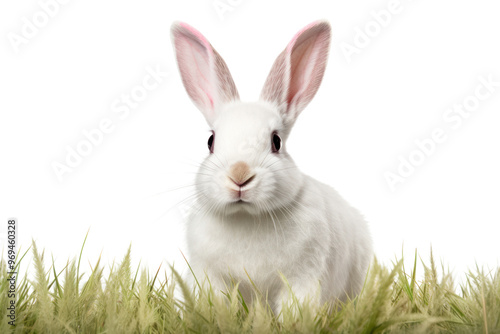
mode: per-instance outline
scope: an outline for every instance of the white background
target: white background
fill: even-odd
[[[7,217],[19,218],[19,242],[25,250],[33,238],[46,255],[53,255],[58,269],[79,253],[86,231],[91,228],[81,263],[86,272],[102,252],[104,264],[121,259],[131,242],[133,260],[155,272],[161,262],[181,264],[184,234],[181,222],[186,205],[176,206],[193,188],[171,189],[191,185],[197,165],[207,153],[208,126],[185,92],[178,75],[170,39],[170,24],[176,20],[186,21],[202,32],[227,62],[243,100],[256,100],[274,59],[298,30],[313,20],[326,19],[332,24],[333,37],[328,66],[319,93],[300,117],[287,145],[298,166],[306,173],[336,188],[344,197],[363,212],[369,222],[377,257],[387,265],[403,251],[410,260],[416,248],[426,261],[431,245],[438,260],[449,266],[457,277],[476,264],[497,267],[500,254],[500,175],[500,113],[500,86],[455,130],[442,120],[444,112],[474,93],[481,75],[500,81],[500,4],[493,0],[458,1],[400,0],[400,12],[348,61],[340,46],[354,43],[356,31],[375,21],[371,13],[386,9],[391,1],[307,1],[221,0],[233,6],[220,17],[212,1],[120,1],[74,0],[61,5],[45,26],[16,49],[9,39],[15,34],[22,36],[23,17],[32,22],[46,1],[29,1],[3,1],[0,5],[0,213],[2,240],[4,244]],[[416,148],[415,140],[429,138],[436,127],[444,129],[448,139],[392,192],[383,173],[397,171],[399,156],[408,157]],[[81,164],[58,180],[52,166],[53,162],[65,163],[68,146],[74,148],[85,138],[81,131],[95,129],[104,118],[112,119],[114,128]],[[111,110],[113,102],[142,84],[148,66],[170,73],[124,120]]]

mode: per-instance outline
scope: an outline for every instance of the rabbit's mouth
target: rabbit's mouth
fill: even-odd
[[[223,212],[225,215],[230,215],[238,213],[242,213],[247,212],[245,213],[255,214],[257,213],[256,208],[253,203],[250,202],[242,199],[237,199],[226,204],[224,209]]]
[[[238,184],[228,177],[226,181],[226,190],[229,193],[230,203],[238,203],[238,204],[250,202],[251,196],[250,192],[252,192],[251,188],[255,185],[248,185],[249,181],[242,183]],[[250,179],[254,179],[253,175]]]
[[[240,206],[243,205],[251,205],[252,203],[250,201],[240,198],[236,200],[231,203],[232,204]]]

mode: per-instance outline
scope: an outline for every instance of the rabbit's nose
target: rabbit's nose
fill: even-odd
[[[233,183],[240,187],[247,185],[254,179],[255,175],[255,174],[251,173],[250,168],[245,162],[241,161],[239,161],[231,166],[228,177],[230,178]]]
[[[236,181],[230,177],[231,181],[237,185],[239,187],[243,187],[247,185],[254,179],[255,175],[252,175],[252,176],[244,181],[240,182]]]

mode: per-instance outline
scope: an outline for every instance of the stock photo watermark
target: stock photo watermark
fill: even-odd
[[[388,27],[393,22],[393,18],[403,12],[404,6],[400,0],[390,0],[387,4],[386,8],[378,10],[372,10],[370,13],[370,20],[365,23],[363,27],[357,26],[354,27],[354,35],[351,42],[342,41],[339,46],[347,62],[351,64],[353,56],[358,55],[371,44],[372,40],[378,37],[384,29]],[[411,2],[413,0],[404,0],[407,2]]]
[[[112,133],[119,122],[127,119],[132,111],[138,108],[151,92],[158,88],[165,80],[169,76],[169,72],[162,70],[158,64],[156,67],[146,66],[145,71],[146,73],[140,83],[133,86],[129,92],[120,94],[120,96],[114,99],[110,106],[111,112],[117,116],[118,120],[113,120],[112,117],[105,117],[100,120],[93,129],[83,129],[81,138],[73,147],[68,144],[65,148],[66,152],[64,160],[60,161],[53,161],[51,165],[54,172],[60,182],[63,182],[65,175],[74,171],[74,169],[81,165],[85,157],[90,156],[94,149],[99,146],[104,142],[106,136]]]
[[[433,128],[428,136],[414,140],[414,147],[407,155],[399,155],[396,169],[392,171],[385,171],[384,177],[390,189],[394,192],[397,186],[403,183],[417,171],[418,167],[422,166],[438,149],[439,145],[447,141],[450,132],[458,130],[463,125],[464,121],[470,118],[480,107],[482,102],[492,97],[500,89],[500,80],[495,79],[491,73],[487,76],[478,76],[479,83],[471,94],[462,99],[462,101],[454,104],[443,112],[442,119],[444,126],[440,126]]]
[[[232,12],[239,6],[243,3],[243,0],[214,0],[212,4],[212,5],[220,20],[224,20],[227,13]]]
[[[6,313],[7,323],[11,326],[15,326],[16,318],[16,301],[17,289],[16,291],[18,273],[16,263],[17,258],[18,226],[18,222],[16,218],[9,218],[7,221],[7,239],[6,237],[7,255],[6,265],[7,273],[7,291],[6,289],[7,297],[7,315]]]
[[[20,18],[21,24],[20,29],[16,32],[8,32],[7,37],[15,53],[19,53],[21,46],[27,44],[37,36],[50,22],[54,18],[59,14],[61,8],[71,1],[69,0],[40,0],[38,3],[39,8],[36,10],[28,17],[24,16]]]

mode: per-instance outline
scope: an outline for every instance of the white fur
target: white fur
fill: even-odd
[[[212,82],[211,95],[200,97],[206,89],[189,95],[194,100],[203,99],[203,103],[197,103],[215,133],[214,152],[206,157],[196,177],[197,204],[187,219],[187,238],[190,264],[200,279],[207,275],[216,288],[223,289],[233,279],[239,281],[242,294],[249,301],[252,297],[249,276],[262,293],[266,293],[274,310],[279,312],[283,300],[289,299],[288,288],[279,277],[281,272],[288,281],[295,295],[301,300],[309,298],[318,303],[348,298],[360,292],[372,254],[372,244],[367,225],[361,214],[347,203],[334,189],[300,172],[286,151],[286,140],[297,116],[314,95],[323,75],[329,40],[329,26],[321,21],[308,26],[295,37],[274,65],[264,89],[263,100],[253,103],[243,103],[238,100],[236,90],[223,101],[206,102],[221,91],[220,80]],[[176,39],[195,36],[198,53],[200,44],[212,48],[201,34],[185,24],[174,24],[173,33],[178,58],[183,57],[184,64],[179,63],[182,75],[184,66],[190,66],[187,47],[192,41],[177,43]],[[228,177],[231,166],[238,162],[245,162],[255,176],[251,182],[241,188],[241,198],[236,198],[232,190],[235,186]],[[215,76],[233,82],[224,63],[211,67],[209,56],[204,68],[214,68]],[[301,51],[300,59],[306,57],[303,63],[293,68],[295,43],[302,38],[308,42],[296,47]],[[276,154],[271,151],[271,139],[274,131],[282,137],[282,148]],[[190,72],[189,83],[192,92],[197,86],[197,76]],[[286,91],[274,94],[275,98],[265,98],[273,95],[273,86]],[[291,85],[297,93],[287,99]],[[316,80],[314,85],[308,85],[307,80]],[[317,77],[308,79],[310,72]],[[321,161],[324,157],[310,157]],[[309,52],[314,58],[306,58]],[[300,81],[292,82],[296,76]],[[206,87],[206,80],[200,79]],[[182,29],[190,29],[185,34]],[[224,73],[217,72],[221,67]],[[212,49],[207,54],[216,52]]]

